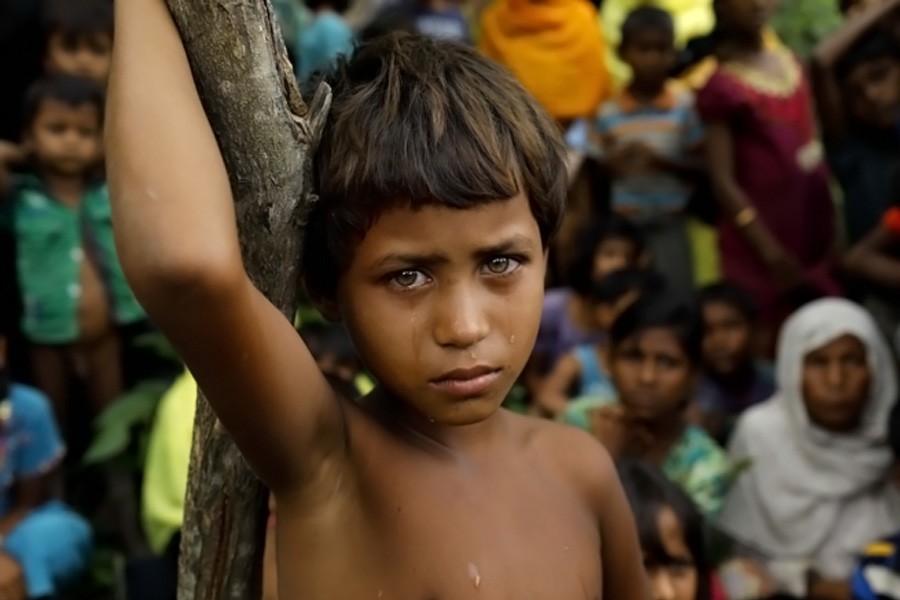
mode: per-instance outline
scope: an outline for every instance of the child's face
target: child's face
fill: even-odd
[[[623,61],[632,68],[634,81],[636,85],[649,87],[661,85],[668,78],[676,59],[676,53],[672,36],[664,31],[650,29],[636,32],[632,35],[627,44],[622,47],[620,53]]]
[[[807,355],[804,359],[802,369],[802,391],[806,409],[811,421],[825,430],[842,433],[851,432],[858,426],[868,399],[871,377],[865,345],[854,336],[844,335]]]
[[[622,404],[634,418],[644,421],[655,421],[673,416],[686,406],[696,384],[696,369],[682,347],[674,332],[665,328],[655,328],[641,331],[612,347],[611,373]]]
[[[748,34],[756,34],[763,30],[777,8],[779,0],[718,0],[716,7],[718,16],[729,29],[736,32]]]
[[[896,123],[900,109],[900,61],[890,56],[883,56],[861,62],[850,70],[844,81],[844,88],[849,108],[855,118],[864,123],[881,128],[893,127]]]
[[[537,333],[542,307],[546,258],[538,226],[524,196],[463,210],[429,206],[417,210],[391,209],[380,216],[357,247],[348,268],[339,280],[337,306],[363,361],[383,387],[405,403],[416,414],[438,425],[465,425],[485,420],[497,410],[529,358]]]
[[[742,312],[730,304],[716,301],[705,303],[702,308],[705,332],[703,348],[705,368],[716,374],[726,376],[735,372],[752,359],[752,334],[751,325]]]
[[[593,281],[598,281],[610,274],[636,265],[638,259],[637,250],[633,242],[625,238],[609,238],[602,241],[595,250],[592,275]]]
[[[101,154],[101,129],[100,116],[97,106],[88,103],[77,106],[71,106],[60,101],[52,99],[43,100],[25,137],[25,146],[36,158],[41,167],[60,175],[69,176],[80,176],[98,161]]]
[[[667,506],[660,510],[658,517],[659,538],[663,545],[663,549],[671,560],[670,564],[662,565],[646,564],[647,575],[650,580],[654,600],[696,600],[698,591],[698,572],[692,555],[685,541],[681,524],[673,511]]]
[[[107,32],[98,32],[88,35],[72,35],[58,31],[51,34],[48,39],[45,58],[45,68],[48,73],[74,75],[90,78],[101,85],[105,85],[109,74],[112,51],[112,38]]]

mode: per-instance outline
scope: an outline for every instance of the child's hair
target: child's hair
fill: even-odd
[[[861,37],[840,57],[835,66],[835,72],[840,80],[845,79],[851,72],[855,68],[862,63],[882,58],[889,58],[900,61],[900,43],[891,32],[879,29]]]
[[[698,308],[694,304],[664,288],[657,293],[643,295],[617,318],[610,331],[610,338],[614,348],[632,336],[649,329],[663,328],[672,330],[683,350],[693,364],[698,365],[702,359],[703,327]]]
[[[679,562],[666,551],[659,529],[658,520],[660,511],[665,508],[670,509],[680,523],[684,541],[693,558],[698,580],[697,600],[710,600],[710,568],[707,557],[703,517],[686,493],[662,474],[659,470],[641,461],[625,460],[618,465],[619,476],[635,518],[640,542],[646,565],[663,567]]]
[[[341,14],[347,11],[350,3],[349,0],[306,0],[305,4],[309,10],[315,10],[326,6]]]
[[[628,45],[638,33],[650,30],[661,32],[674,39],[675,31],[673,18],[666,10],[657,7],[644,5],[637,8],[630,12],[623,23],[621,30],[621,41],[620,48]]]
[[[592,275],[595,254],[603,242],[613,239],[619,239],[626,240],[634,245],[636,257],[645,251],[645,240],[639,227],[628,219],[615,215],[610,215],[601,218],[586,227],[577,238],[575,251],[573,259],[567,271],[565,280],[567,285],[577,293],[583,296],[589,296],[594,285]]]
[[[311,297],[333,298],[338,278],[350,262],[354,247],[381,213],[392,208],[416,209],[432,205],[463,210],[526,194],[545,246],[559,225],[567,192],[564,149],[559,129],[507,70],[466,46],[398,32],[363,43],[350,59],[340,59],[330,82],[333,95],[328,119],[313,166],[319,200],[310,214],[304,274]]]
[[[24,109],[24,122],[26,129],[32,125],[40,110],[43,103],[48,100],[54,100],[74,108],[87,104],[91,104],[97,108],[99,120],[103,122],[104,102],[104,91],[100,85],[87,78],[73,75],[59,74],[45,77],[32,84],[25,94]]]
[[[757,310],[751,298],[743,289],[729,282],[723,282],[710,285],[701,290],[698,295],[698,303],[701,308],[708,304],[715,303],[726,304],[741,313],[746,320],[751,324],[755,322],[757,315]]]
[[[43,12],[43,27],[45,38],[55,33],[59,33],[70,39],[102,33],[113,34],[113,9],[111,0],[48,0],[45,4]]]
[[[641,294],[658,292],[665,287],[665,279],[657,272],[649,269],[633,268],[626,268],[609,274],[592,286],[589,297],[593,302],[605,304],[614,304],[631,292],[637,292]]]

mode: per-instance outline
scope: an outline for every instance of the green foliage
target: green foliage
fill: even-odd
[[[820,40],[836,29],[841,23],[841,16],[839,12],[837,0],[784,0],[772,23],[780,39],[802,57],[808,57]]]
[[[124,458],[128,464],[138,469],[142,467],[146,451],[146,447],[153,420],[159,401],[170,384],[166,381],[145,381],[138,384],[119,398],[98,415],[94,423],[95,435],[83,458],[83,464],[91,465]],[[136,449],[136,456],[124,457],[133,445]]]

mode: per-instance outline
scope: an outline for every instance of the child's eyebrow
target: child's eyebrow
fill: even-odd
[[[474,255],[480,258],[484,258],[516,252],[522,252],[531,248],[532,244],[532,239],[527,236],[519,234],[515,234],[510,236],[506,239],[487,247],[481,248],[475,251]]]

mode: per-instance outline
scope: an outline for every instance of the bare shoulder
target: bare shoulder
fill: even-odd
[[[604,500],[610,491],[618,487],[618,480],[614,464],[609,454],[600,442],[589,433],[577,428],[548,420],[516,415],[517,425],[523,433],[522,441],[528,454],[558,474],[594,507],[605,505]]]

